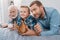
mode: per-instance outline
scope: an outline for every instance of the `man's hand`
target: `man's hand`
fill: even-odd
[[[8,24],[8,28],[11,30],[15,30],[15,26],[14,28],[13,24]]]
[[[38,23],[34,26],[34,30],[35,30],[37,34],[41,34],[39,33],[43,30],[41,30],[41,27]]]
[[[2,26],[2,28],[4,28],[8,27],[8,24],[7,23],[3,23]]]

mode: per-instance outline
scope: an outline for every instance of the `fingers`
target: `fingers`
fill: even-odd
[[[14,24],[8,24],[8,28],[11,30],[15,30],[16,28],[12,25]]]
[[[5,28],[9,25],[6,23],[5,23],[1,25],[3,26],[1,27]]]
[[[38,33],[39,33],[43,30],[41,30],[41,26],[38,24],[37,23],[34,27],[34,30]]]

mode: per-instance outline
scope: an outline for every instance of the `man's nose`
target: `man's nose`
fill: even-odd
[[[36,14],[35,10],[34,12],[33,10],[33,14]]]

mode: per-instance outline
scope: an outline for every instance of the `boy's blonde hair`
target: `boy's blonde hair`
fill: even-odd
[[[30,15],[30,10],[28,6],[20,6],[20,8],[28,8],[28,12]]]

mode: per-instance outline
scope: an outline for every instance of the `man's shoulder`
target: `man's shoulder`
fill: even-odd
[[[52,7],[44,7],[47,15],[49,18],[53,16],[59,16],[59,12],[57,11],[58,10]]]
[[[46,14],[50,16],[53,14],[54,15],[59,15],[59,12],[57,11],[58,10],[52,7],[45,7]]]
[[[47,12],[57,11],[58,10],[52,7],[44,7]]]

